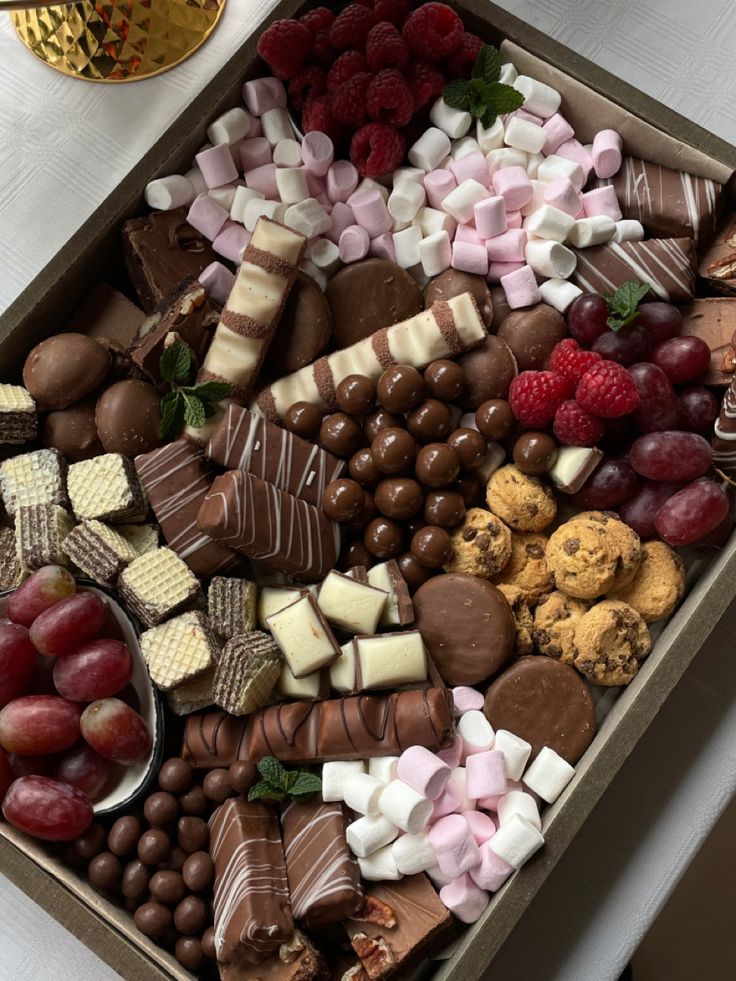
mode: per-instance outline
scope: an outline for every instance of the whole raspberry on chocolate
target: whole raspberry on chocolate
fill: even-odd
[[[420,58],[432,61],[439,61],[448,57],[460,46],[464,29],[462,21],[458,14],[448,6],[442,3],[430,2],[420,6],[407,17],[401,33],[413,54]]]
[[[441,70],[436,66],[428,62],[418,61],[411,64],[408,74],[408,81],[413,99],[415,113],[442,94],[445,83],[445,78]]]
[[[369,67],[375,72],[379,72],[384,69],[395,68],[401,72],[405,71],[409,64],[409,53],[407,45],[395,25],[387,21],[383,21],[372,27],[367,37],[366,46],[366,57]]]
[[[374,77],[371,73],[362,72],[355,75],[329,95],[330,107],[335,118],[340,122],[352,127],[360,127],[366,119],[367,111],[367,94]]]
[[[589,413],[600,418],[616,418],[629,414],[637,408],[639,401],[637,386],[631,374],[622,366],[615,362],[604,360],[592,366],[583,376],[578,384],[575,394],[578,404]]]
[[[529,370],[520,373],[510,384],[508,400],[515,417],[524,427],[544,427],[552,421],[559,406],[570,394],[570,383],[565,377],[550,371],[535,371]]]
[[[405,138],[392,127],[381,123],[369,123],[355,132],[350,145],[350,158],[361,177],[379,177],[391,172],[402,163],[406,147]]]
[[[347,141],[348,132],[344,125],[335,118],[330,108],[328,95],[307,97],[302,114],[302,129],[304,133],[315,131],[323,132],[331,138],[336,145],[342,145]]]
[[[336,91],[350,79],[356,75],[368,71],[368,64],[365,56],[362,52],[355,50],[350,50],[338,55],[327,74],[327,91],[331,93]]]
[[[601,355],[596,352],[581,349],[577,341],[572,338],[565,338],[556,344],[551,353],[546,366],[550,370],[561,374],[577,384],[587,370],[599,361],[603,360]]]
[[[269,66],[275,75],[282,80],[287,80],[297,75],[303,65],[312,45],[312,36],[308,28],[297,20],[286,19],[276,21],[268,27],[258,40],[257,49],[258,53]]]
[[[574,399],[562,403],[555,413],[553,429],[555,435],[561,444],[571,446],[595,447],[605,434],[605,428],[601,420],[587,413]]]
[[[460,44],[446,62],[446,71],[449,78],[466,78],[470,76],[481,48],[484,44],[483,40],[473,33],[465,31],[462,35]]]
[[[371,119],[400,128],[407,124],[413,115],[414,107],[412,94],[404,76],[395,69],[386,69],[377,73],[368,86],[366,100],[368,114]]]
[[[330,40],[333,46],[340,50],[351,48],[362,49],[365,45],[368,33],[376,22],[376,15],[372,10],[357,3],[353,3],[348,6],[337,16],[330,29]]]
[[[314,38],[322,31],[329,30],[335,19],[335,14],[326,7],[317,7],[301,16],[298,21],[305,25]]]
[[[326,74],[324,70],[315,65],[311,65],[305,68],[290,80],[288,84],[288,95],[293,105],[298,111],[302,110],[309,96],[323,95],[326,90]]]

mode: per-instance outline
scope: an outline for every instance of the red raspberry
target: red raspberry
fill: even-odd
[[[349,126],[358,127],[362,125],[366,118],[367,112],[367,93],[374,76],[366,71],[355,75],[346,82],[338,89],[330,94],[330,107],[335,118],[339,121]]]
[[[335,14],[326,7],[317,7],[301,16],[298,21],[305,25],[314,38],[322,31],[329,30],[335,18]]]
[[[413,98],[408,85],[403,75],[395,69],[386,69],[375,75],[367,90],[367,111],[371,119],[400,128],[406,125],[413,115]]]
[[[341,50],[351,48],[363,48],[369,31],[376,22],[376,18],[374,12],[368,8],[357,3],[353,3],[348,6],[337,16],[330,29],[330,41],[334,47]]]
[[[555,412],[553,429],[556,437],[562,445],[593,447],[601,440],[605,433],[605,427],[601,421],[587,412],[573,399],[562,403]]]
[[[314,39],[309,55],[309,60],[316,65],[321,66],[326,72],[333,64],[336,57],[336,51],[332,46],[329,39],[329,33],[326,29],[317,33]]]
[[[511,383],[508,400],[515,417],[523,426],[536,428],[545,426],[552,421],[558,407],[569,394],[568,384],[564,377],[550,371],[537,371],[527,370],[518,375]]]
[[[403,25],[402,34],[411,51],[420,58],[432,61],[438,61],[451,55],[460,45],[463,32],[463,23],[457,13],[443,3],[431,2],[422,5],[410,14]]]
[[[596,352],[583,350],[574,338],[565,338],[556,344],[551,353],[546,366],[548,370],[556,371],[577,384],[588,369],[598,362],[602,360],[602,356]]]
[[[326,90],[326,72],[315,65],[310,65],[289,81],[288,88],[288,93],[292,103],[298,111],[302,110],[308,97],[322,95]]]
[[[321,131],[330,137],[337,146],[346,141],[347,133],[343,125],[335,118],[330,109],[328,95],[308,97],[305,103],[302,115],[302,129],[304,133],[312,131]]]
[[[406,44],[396,26],[388,22],[380,22],[371,29],[367,37],[366,46],[366,56],[369,67],[376,72],[389,68],[395,68],[403,72],[409,64],[409,54]]]
[[[362,52],[351,50],[341,53],[334,62],[327,75],[327,91],[331,93],[338,90],[350,79],[359,73],[368,72],[368,65],[366,59]]]
[[[639,403],[638,391],[633,378],[624,367],[613,361],[603,360],[588,369],[577,385],[576,398],[581,407],[591,414],[601,418],[617,418],[633,412]]]
[[[381,21],[389,21],[398,26],[402,25],[409,11],[410,5],[408,0],[375,0],[373,8],[377,19]]]
[[[278,20],[271,24],[258,40],[257,51],[278,78],[285,80],[292,78],[299,72],[303,65],[312,43],[312,36],[305,25],[295,20]]]
[[[466,31],[462,35],[460,44],[445,64],[449,78],[466,78],[470,76],[479,52],[484,43],[477,35]]]
[[[442,72],[436,66],[426,62],[418,61],[411,65],[408,75],[409,85],[413,98],[415,113],[442,94],[445,83],[445,78]]]
[[[380,123],[369,123],[358,130],[353,136],[350,146],[350,158],[361,176],[374,178],[390,173],[400,165],[403,159],[406,147],[405,139],[401,134],[390,126]]]

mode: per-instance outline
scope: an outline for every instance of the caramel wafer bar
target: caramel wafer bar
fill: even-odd
[[[212,667],[200,675],[184,682],[166,692],[166,699],[169,707],[174,714],[181,717],[185,717],[202,710],[214,704],[213,685],[216,668]]]
[[[216,540],[253,559],[260,560],[284,573],[309,581],[321,581],[336,563],[340,544],[339,526],[318,509],[243,471],[234,470],[217,477],[198,512],[197,527]]]
[[[234,716],[246,715],[266,704],[280,675],[283,661],[277,645],[269,635],[259,631],[252,631],[229,639],[220,654],[215,674],[213,689],[215,703]]]
[[[318,598],[318,605],[324,616],[330,624],[348,633],[357,634],[373,634],[376,630],[388,597],[388,593],[337,571],[332,569],[328,574],[321,585]]]
[[[577,266],[570,280],[585,291],[604,294],[612,294],[623,284],[632,280],[648,283],[656,299],[676,303],[685,303],[692,300],[695,286],[696,250],[694,242],[691,238],[673,238],[669,239],[651,239],[639,242],[612,243],[585,249],[574,249],[577,259]]]
[[[18,559],[22,567],[33,570],[49,564],[69,566],[66,548],[69,534],[74,526],[73,520],[66,510],[59,505],[49,504],[41,504],[18,508],[15,517],[15,540]]]
[[[367,580],[370,585],[387,592],[388,596],[387,601],[379,621],[380,627],[403,626],[410,625],[414,620],[414,609],[408,586],[396,561],[392,559],[384,563],[377,564],[367,570]]]
[[[24,387],[10,384],[0,384],[0,443],[7,444],[21,444],[35,438],[37,434],[38,422],[35,402],[28,391]]]
[[[132,461],[120,454],[108,453],[72,464],[69,469],[67,483],[69,496],[74,513],[78,521],[95,519],[115,524],[134,520],[145,516],[147,506]]]
[[[328,484],[339,477],[345,471],[345,462],[316,445],[308,442],[242,407],[230,405],[209,444],[207,452],[208,457],[227,470],[240,469],[276,486],[280,489],[320,508],[323,492]]]
[[[171,549],[183,559],[195,574],[206,578],[232,568],[240,558],[231,550],[218,543],[198,529],[196,522],[197,513],[210,487],[209,471],[200,448],[184,438],[135,458],[135,466],[140,480],[146,492],[164,538]]]
[[[163,547],[137,558],[124,569],[118,580],[119,593],[130,609],[142,623],[149,627],[153,627],[172,616],[197,598],[200,592],[199,582],[182,560],[170,549]]]
[[[141,634],[140,648],[153,682],[163,691],[168,691],[203,674],[214,667],[219,653],[219,647],[205,615],[197,611],[188,611]]]
[[[116,529],[120,534],[132,547],[137,555],[142,555],[159,547],[159,528],[154,524],[126,524],[122,525],[118,525]]]
[[[138,553],[128,540],[116,529],[96,520],[83,522],[72,529],[64,543],[64,550],[77,567],[90,578],[103,585],[112,586],[124,568],[138,557]]]
[[[20,585],[29,574],[27,569],[22,566],[17,553],[15,532],[12,528],[0,527],[0,589],[4,590],[14,588]]]
[[[339,657],[340,649],[318,604],[310,593],[306,593],[293,603],[267,618],[267,624],[294,677],[301,678],[329,665]]]
[[[242,579],[215,577],[210,583],[208,591],[208,615],[212,626],[218,636],[228,640],[237,635],[244,634],[254,630],[256,625],[257,587],[254,582]]]
[[[63,457],[56,449],[40,449],[4,460],[0,466],[0,487],[7,514],[14,515],[19,507],[41,504],[55,504],[63,506],[67,504],[66,482],[67,474],[67,466]]]
[[[289,407],[297,401],[305,401],[328,413],[337,410],[336,387],[349,374],[361,374],[376,382],[385,369],[397,364],[423,368],[433,360],[458,355],[479,345],[488,334],[475,301],[469,292],[446,300],[435,301],[429,309],[401,322],[379,330],[353,345],[326,356],[292,374],[275,381],[258,395],[254,405],[268,420],[279,423]]]

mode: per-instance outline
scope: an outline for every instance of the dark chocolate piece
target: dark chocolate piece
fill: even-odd
[[[709,249],[705,252],[698,269],[698,275],[705,280],[708,288],[714,292],[728,296],[736,296],[736,220],[732,214],[723,224]]]
[[[638,242],[611,243],[586,249],[574,249],[577,259],[577,267],[571,278],[572,283],[589,292],[611,294],[620,286],[632,280],[639,280],[650,285],[651,291],[657,299],[677,303],[684,303],[692,300],[695,286],[696,250],[693,239],[681,238],[654,239]]]
[[[67,325],[68,329],[88,336],[96,340],[117,356],[125,355],[130,345],[136,336],[145,316],[144,312],[121,293],[104,283],[100,283],[94,287],[80,307],[72,314]]]
[[[328,283],[326,293],[334,322],[333,343],[336,348],[348,347],[369,336],[378,330],[411,317],[422,310],[423,304],[420,288],[409,273],[390,260],[371,258],[347,266],[338,272]]]

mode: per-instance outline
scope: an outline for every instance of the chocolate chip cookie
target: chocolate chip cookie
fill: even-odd
[[[511,557],[503,570],[493,581],[498,585],[507,584],[515,586],[522,590],[529,606],[533,608],[543,594],[549,592],[554,588],[552,578],[546,562],[545,554],[548,538],[542,534],[515,532],[511,536]]]
[[[534,645],[539,653],[556,659],[571,665],[577,652],[574,641],[574,635],[577,624],[590,607],[589,602],[571,597],[560,591],[555,591],[541,596],[534,613],[533,636]]]
[[[507,465],[494,472],[488,480],[486,498],[489,509],[515,531],[539,533],[551,524],[556,515],[557,509],[555,498],[550,488],[546,486],[536,477],[524,474],[514,465]]]
[[[650,623],[670,615],[681,601],[685,591],[685,568],[682,559],[672,548],[663,542],[653,541],[642,545],[642,559],[639,569],[632,581],[622,588],[615,588],[609,595],[611,599],[616,599],[628,604],[638,611],[646,623]]]
[[[524,592],[517,586],[505,583],[499,583],[498,588],[506,598],[509,603],[514,618],[516,633],[513,650],[513,656],[518,657],[533,653],[533,618]]]
[[[582,599],[594,599],[608,592],[614,584],[619,563],[619,553],[611,548],[605,531],[600,525],[586,521],[577,521],[573,519],[560,526],[550,537],[546,550],[546,562],[557,588],[568,595]]]
[[[466,513],[463,522],[453,530],[451,537],[452,547],[452,556],[444,568],[446,572],[472,575],[489,580],[507,566],[512,551],[511,532],[497,516],[482,508],[470,508]]]
[[[637,674],[640,664],[651,651],[651,640],[647,626],[640,614],[628,604],[617,600],[605,600],[593,606],[579,621],[575,629],[574,641],[577,651],[574,661],[575,668],[591,682],[604,686],[627,685]]]

